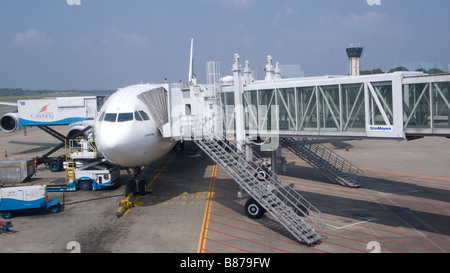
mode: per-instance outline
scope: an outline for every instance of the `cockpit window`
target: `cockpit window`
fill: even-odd
[[[119,113],[118,120],[116,121],[120,122],[124,122],[133,120],[133,113]]]
[[[100,116],[98,120],[100,123],[102,121],[105,115],[105,112],[103,111]]]
[[[149,120],[150,119],[148,115],[143,111],[142,110],[140,111],[139,112],[144,120]]]
[[[138,122],[139,121],[143,121],[143,120],[141,116],[138,111],[136,111],[134,112],[135,118]]]
[[[114,122],[116,121],[117,113],[106,113],[104,117],[104,121],[109,122]]]

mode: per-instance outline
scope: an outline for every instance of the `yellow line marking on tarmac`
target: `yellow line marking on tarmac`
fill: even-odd
[[[212,198],[214,190],[215,180],[217,172],[217,164],[214,164],[212,174],[209,190],[207,202],[205,209],[204,217],[201,230],[197,252],[198,253],[204,253],[204,248],[206,241],[207,232],[209,223],[210,211],[211,206],[212,202]]]

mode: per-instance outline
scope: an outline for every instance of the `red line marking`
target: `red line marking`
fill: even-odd
[[[258,235],[268,238],[273,239],[291,244],[302,247],[319,251],[324,252],[328,252],[326,251],[310,247],[293,242],[274,237],[264,234],[253,231],[248,230],[234,226],[226,224],[212,220],[210,220],[210,222],[229,227],[235,229],[247,232]],[[262,227],[266,228],[266,227],[259,225]]]
[[[209,228],[208,230],[211,231],[227,236],[235,238],[241,240],[249,242],[255,244],[265,247],[280,251],[282,252],[289,253],[288,251],[273,247],[263,244],[256,242],[240,237],[229,234],[219,231],[212,229]]]
[[[420,231],[420,232],[425,233],[432,234],[430,235],[435,235],[443,237],[448,240],[449,238],[449,236],[443,234],[437,233],[421,230]],[[401,229],[405,229],[415,231],[414,229],[408,227],[404,227],[400,226],[399,228]],[[445,244],[444,242],[443,244]]]
[[[358,240],[343,236],[335,234],[325,233],[327,232],[320,232],[325,234],[327,234],[326,235],[338,237],[344,239],[353,241],[365,244],[366,246],[367,244],[367,242],[362,241]],[[358,249],[356,249],[349,247],[325,241],[323,242],[335,245],[342,247],[351,249],[366,253],[368,253],[367,251],[363,251]],[[398,252],[407,253],[409,253],[404,251],[391,248],[383,246],[380,247],[392,250]]]
[[[438,250],[426,247],[416,245],[408,243],[402,242],[395,240],[387,238],[377,236],[365,233],[358,232],[345,229],[340,229],[342,230],[354,233],[368,236],[377,238],[378,239],[384,240],[388,240],[393,242],[407,245],[411,246],[425,249],[438,252],[447,253],[447,252],[440,250]]]
[[[449,208],[441,204],[436,203],[439,202],[443,202],[429,199],[422,198],[422,197],[405,196],[394,194],[392,194],[387,197],[394,199],[403,199],[408,198],[411,200],[403,200],[403,202],[407,202],[408,206],[411,208],[421,209],[436,212],[436,209],[428,208],[421,206],[414,205],[414,203],[422,205],[425,204],[429,206],[444,208]],[[354,190],[344,190],[337,188],[333,190],[333,196],[348,198],[365,201],[373,202],[373,199],[367,198],[361,198],[361,196],[367,196],[373,198],[385,198],[381,195],[372,194],[365,192],[358,192]],[[308,185],[307,188],[294,182],[294,189],[305,191],[308,191],[330,195],[330,191],[324,191],[325,189],[321,187]],[[410,199],[414,199],[412,198],[423,200],[424,202],[415,201]],[[352,196],[348,194],[355,194],[358,196]],[[334,194],[338,192],[345,194]],[[392,205],[391,201],[389,204]]]
[[[448,245],[450,246],[450,244],[442,242],[430,240],[430,239],[418,237],[401,233],[385,230],[377,228],[371,227],[367,227],[360,225],[355,225],[357,226],[364,227],[372,230],[376,230],[388,233],[390,233],[403,236],[412,238],[425,241],[431,242],[439,244]],[[431,233],[434,234],[436,233]]]
[[[244,252],[251,253],[253,252],[251,252],[246,250],[233,246],[217,241],[209,238],[205,238],[208,240],[216,243],[222,245],[232,248],[237,249]]]

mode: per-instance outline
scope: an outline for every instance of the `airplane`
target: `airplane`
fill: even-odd
[[[164,84],[137,84],[121,88],[111,95],[101,108],[95,121],[86,122],[84,126],[92,125],[95,144],[99,152],[109,161],[125,169],[132,169],[134,173],[125,190],[125,195],[138,189],[141,193],[145,192],[146,182],[141,177],[143,167],[158,160],[166,154],[175,146],[176,142],[168,138],[163,138],[154,118],[149,111],[148,107],[138,96],[147,92],[151,92],[164,86]],[[193,38],[191,40],[189,76],[188,81],[192,81],[193,69]],[[9,105],[18,105],[13,103],[0,102],[0,104]],[[7,117],[8,122],[15,121],[10,117],[6,115],[2,117]],[[81,130],[79,123],[74,130]]]
[[[95,121],[94,128],[94,134],[95,144],[99,152],[109,161],[124,168],[132,168],[134,173],[125,190],[125,195],[138,189],[140,193],[145,193],[146,185],[146,181],[141,179],[142,167],[156,161],[165,155],[175,146],[176,142],[169,138],[163,138],[154,117],[149,113],[148,106],[138,97],[147,92],[153,92],[165,86],[162,84],[139,84],[130,86],[120,89],[111,95],[99,111],[99,118]],[[192,82],[194,73],[193,70],[193,61],[194,39],[191,40],[188,82]]]
[[[170,138],[163,138],[154,120],[147,107],[137,96],[141,94],[153,90],[163,86],[152,84],[140,84],[126,87],[115,92],[105,103],[100,110],[100,114],[94,125],[94,134],[95,144],[99,152],[109,161],[123,168],[132,168],[134,172],[133,176],[125,191],[125,195],[135,190],[135,184],[141,193],[145,192],[146,183],[140,178],[142,167],[157,160],[169,152],[175,144]]]

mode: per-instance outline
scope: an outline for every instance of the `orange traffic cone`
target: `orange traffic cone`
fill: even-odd
[[[347,144],[346,149],[346,151],[349,151],[349,146]]]

